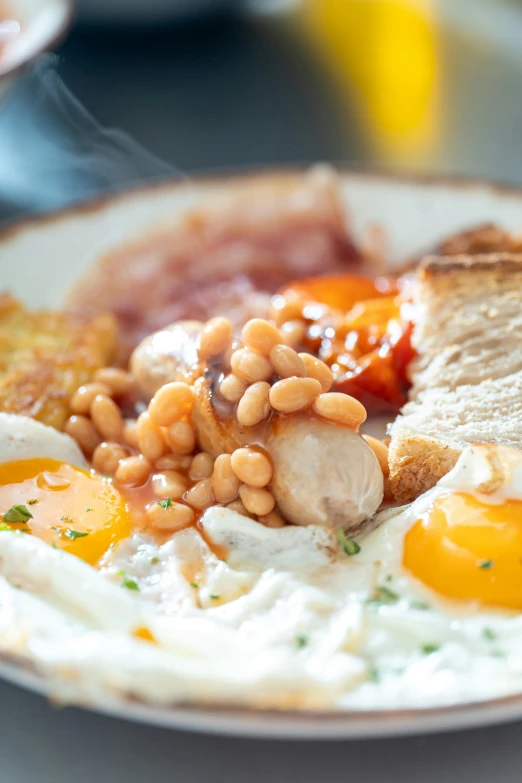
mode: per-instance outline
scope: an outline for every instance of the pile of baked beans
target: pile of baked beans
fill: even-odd
[[[195,396],[194,387],[181,381],[168,382],[156,392],[145,410],[135,417],[125,417],[122,411],[136,409],[137,397],[132,374],[116,367],[97,370],[92,382],[77,390],[70,402],[72,412],[65,429],[79,444],[95,471],[114,478],[118,484],[136,488],[150,483],[156,500],[146,506],[148,522],[154,529],[175,531],[191,525],[206,508],[221,503],[270,527],[284,527],[285,521],[276,511],[274,498],[269,488],[273,470],[269,456],[255,444],[213,457],[199,448],[192,418]],[[244,428],[255,427],[273,415],[287,415],[308,410],[320,417],[356,429],[365,421],[367,412],[361,403],[346,394],[330,392],[334,379],[329,367],[310,353],[298,353],[289,343],[290,326],[284,331],[265,319],[252,319],[243,326],[240,341],[234,340],[233,327],[228,319],[220,317],[208,321],[200,334],[198,352],[202,370],[210,364],[221,367],[219,393],[232,405],[237,422]],[[385,473],[387,469],[387,448],[379,441],[367,437]]]

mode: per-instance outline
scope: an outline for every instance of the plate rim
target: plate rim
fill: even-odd
[[[221,167],[196,170],[187,174],[154,178],[149,181],[127,184],[115,190],[100,194],[87,196],[62,207],[43,210],[33,215],[24,215],[6,220],[0,226],[0,245],[10,241],[23,231],[56,223],[68,218],[80,217],[87,214],[100,211],[114,203],[121,203],[141,195],[155,194],[163,191],[190,189],[195,186],[214,186],[236,182],[246,183],[257,178],[303,175],[315,167],[325,165],[332,168],[334,172],[342,177],[356,177],[368,180],[437,188],[446,187],[462,190],[485,190],[497,196],[522,198],[522,186],[498,179],[465,175],[428,172],[405,172],[391,168],[350,165],[341,163],[316,161],[290,163],[282,165]],[[73,0],[65,0],[70,6]]]

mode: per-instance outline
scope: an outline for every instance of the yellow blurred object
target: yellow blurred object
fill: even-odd
[[[344,91],[348,91],[350,103],[357,97],[360,105],[360,112],[378,157],[387,162],[415,161],[430,152],[437,137],[440,117],[439,94],[439,57],[434,0],[305,0],[300,8],[302,20],[308,35],[341,84]]]

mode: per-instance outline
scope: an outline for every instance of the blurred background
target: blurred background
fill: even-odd
[[[57,61],[45,61],[18,81],[0,107],[0,219],[32,210],[47,209],[133,181],[173,173],[182,177],[198,171],[320,160],[409,171],[480,175],[522,184],[522,2],[511,0],[80,0],[73,29],[57,51]],[[119,134],[103,132],[107,128],[121,128],[142,146]]]

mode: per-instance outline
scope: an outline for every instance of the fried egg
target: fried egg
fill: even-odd
[[[90,472],[84,457],[73,440],[50,427],[25,417],[1,413],[0,418],[0,513],[3,528],[32,534],[55,548],[65,550],[93,565],[116,543],[130,535],[130,519],[124,500],[110,482]]]
[[[27,419],[0,416],[0,441],[11,441],[0,454],[0,512],[24,507],[31,514],[21,521],[4,521],[0,536],[0,650],[30,660],[42,674],[54,696],[65,701],[119,702],[131,696],[158,704],[197,701],[267,707],[338,709],[440,706],[522,692],[522,622],[520,594],[522,571],[522,453],[501,447],[475,446],[465,450],[453,471],[409,507],[380,512],[371,531],[352,541],[342,532],[319,526],[267,528],[222,506],[208,509],[198,524],[159,542],[134,528],[126,504],[112,484],[89,470],[71,440]],[[16,432],[19,448],[11,440]]]

